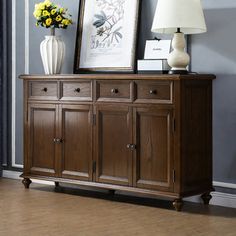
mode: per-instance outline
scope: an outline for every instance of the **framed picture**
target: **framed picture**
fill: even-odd
[[[131,72],[129,73],[135,72],[137,35],[138,26],[139,8],[141,0],[81,0],[80,3],[79,24],[78,24],[76,44],[74,69],[74,73],[91,72]]]

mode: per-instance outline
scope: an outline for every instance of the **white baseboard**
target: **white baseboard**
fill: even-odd
[[[20,179],[20,177],[19,176],[23,173],[14,171],[3,170],[2,177],[12,179]]]
[[[3,170],[2,177],[5,178],[14,179],[19,180],[23,178],[18,177],[23,173],[21,172],[13,171]],[[49,185],[54,185],[54,182],[49,181],[45,181],[41,180],[32,179],[32,182],[35,183]]]
[[[222,206],[223,207],[236,208],[236,195],[234,194],[230,194],[219,192],[211,192],[212,198],[210,202],[210,205]],[[196,195],[198,196],[195,196],[183,199],[186,201],[198,203],[202,203],[202,200],[200,195]]]
[[[213,186],[217,187],[228,188],[232,189],[236,189],[236,184],[231,183],[227,183],[221,182],[213,181]]]
[[[218,192],[211,192],[212,198],[210,202],[210,205],[214,205],[221,206],[225,207],[236,208],[236,195],[234,194],[230,194]],[[3,177],[5,178],[16,179],[18,180],[22,178],[18,177],[23,173],[14,171],[3,170]],[[198,194],[198,196],[195,196],[183,199],[186,201],[198,203],[202,202],[201,198]],[[32,179],[32,182],[35,183],[43,184],[48,185],[54,185],[54,182]]]
[[[236,208],[236,195],[234,194],[230,194],[218,192],[213,192],[212,195],[213,197],[211,201],[211,204],[214,205],[222,206],[227,207]]]

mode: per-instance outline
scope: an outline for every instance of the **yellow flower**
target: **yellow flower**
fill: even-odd
[[[41,10],[35,10],[33,14],[35,18],[37,18],[41,17]]]
[[[40,26],[49,28],[50,27],[54,27],[66,29],[69,25],[73,24],[71,17],[71,15],[65,16],[68,10],[68,9],[55,4],[49,0],[42,0],[42,2],[35,4],[35,8],[33,14],[37,21],[35,26]]]
[[[50,16],[50,13],[46,10],[43,11],[43,16]]]
[[[45,7],[44,3],[38,3],[40,4],[35,4],[35,10],[44,10],[45,8]]]
[[[65,9],[64,8],[60,8],[59,11],[61,14],[65,12]]]
[[[52,3],[51,2],[50,0],[45,0],[44,3],[47,7],[50,7]]]
[[[56,21],[59,22],[63,19],[62,18],[59,14],[56,18]]]
[[[46,26],[50,26],[52,22],[52,19],[50,18],[49,17],[46,21]]]
[[[63,19],[61,23],[66,26],[70,25],[71,23],[71,21],[67,19]]]
[[[51,11],[51,15],[54,15],[56,13],[56,9],[52,9]]]

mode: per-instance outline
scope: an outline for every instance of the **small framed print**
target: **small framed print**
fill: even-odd
[[[141,0],[80,0],[80,5],[79,22],[77,31],[76,48],[75,54],[74,73],[97,72],[127,72],[131,73],[135,72],[136,66],[136,53],[137,33],[138,27],[139,9]]]
[[[169,55],[171,48],[171,40],[147,40],[146,43],[145,51],[144,55],[144,59],[152,60],[157,59],[167,59]]]

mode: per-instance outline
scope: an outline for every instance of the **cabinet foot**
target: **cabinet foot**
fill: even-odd
[[[174,203],[172,203],[176,211],[181,211],[183,206],[183,202],[182,199],[177,199],[172,202]]]
[[[29,178],[24,178],[22,181],[22,182],[26,189],[28,189],[30,185],[32,182]]]
[[[59,182],[55,182],[55,187],[59,187]]]
[[[210,192],[207,192],[203,194],[202,193],[201,197],[204,203],[204,205],[209,205],[209,203],[212,197],[210,194]]]

